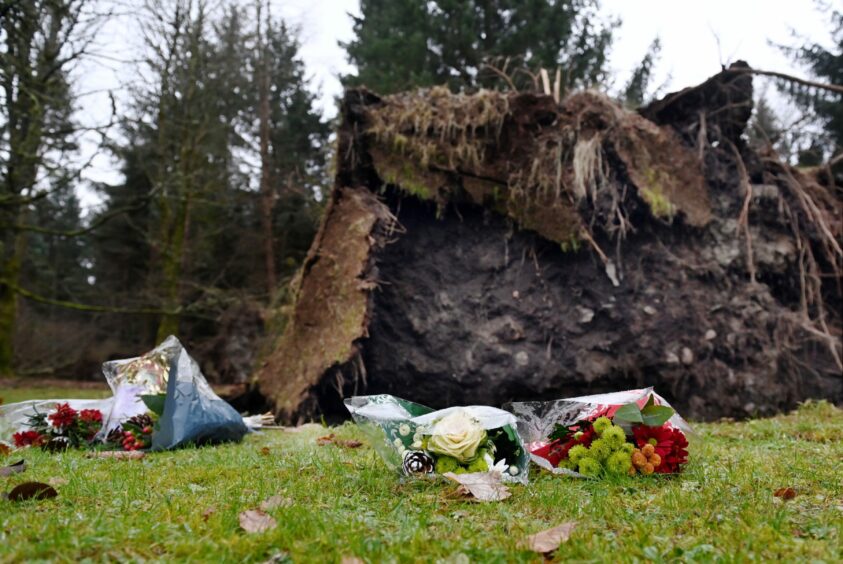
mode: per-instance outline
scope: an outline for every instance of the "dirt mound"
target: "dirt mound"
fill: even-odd
[[[442,88],[381,98],[364,90],[349,90],[344,101],[336,186],[319,234],[296,284],[295,313],[258,374],[259,387],[285,421],[344,415],[340,398],[348,394],[390,392],[436,408],[459,403],[491,404],[653,385],[690,418],[771,414],[812,396],[843,400],[840,341],[842,203],[840,193],[781,163],[773,154],[756,155],[740,140],[752,107],[751,76],[723,72],[699,86],[670,95],[638,113],[626,111],[599,92],[576,93],[557,104],[548,96],[491,92],[455,95]]]

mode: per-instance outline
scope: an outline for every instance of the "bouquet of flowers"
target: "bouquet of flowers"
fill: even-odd
[[[356,396],[344,401],[354,420],[364,431],[387,464],[409,476],[442,474],[450,472],[457,474],[484,472],[498,472],[504,481],[516,481],[526,483],[529,458],[517,430],[515,416],[500,409],[482,406],[454,407],[438,411],[388,395]]]
[[[67,403],[59,403],[51,411],[43,412],[36,411],[29,416],[26,430],[19,431],[12,436],[13,444],[19,448],[27,446],[39,446],[48,450],[65,450],[71,447],[76,448],[91,445],[102,427],[103,418],[102,413],[99,409],[86,409],[76,410]]]
[[[103,365],[103,370],[114,397],[102,400],[38,400],[0,406],[0,440],[11,437],[16,446],[82,447],[133,450],[146,449],[163,450],[190,444],[198,445],[240,440],[252,428],[257,428],[269,422],[265,416],[244,418],[213,392],[195,361],[177,339],[171,336],[153,350],[139,357],[108,362]]]
[[[547,402],[521,402],[509,404],[509,409],[519,418],[519,429],[532,459],[538,465],[554,473],[583,477],[598,477],[606,475],[673,474],[680,472],[688,460],[688,443],[686,435],[691,429],[660,395],[647,388],[638,390],[571,398]]]

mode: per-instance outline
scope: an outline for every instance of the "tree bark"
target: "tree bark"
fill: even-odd
[[[272,218],[275,196],[272,189],[271,180],[271,164],[269,146],[270,114],[269,87],[269,78],[267,69],[266,48],[261,31],[260,8],[258,8],[257,29],[259,55],[258,72],[259,96],[259,126],[261,169],[260,185],[261,201],[261,224],[263,233],[264,249],[264,262],[267,292],[270,300],[277,287],[277,282],[274,251],[274,240]]]

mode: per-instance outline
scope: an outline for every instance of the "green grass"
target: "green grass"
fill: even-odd
[[[0,398],[3,404],[7,404],[34,399],[63,399],[67,398],[78,399],[97,399],[109,397],[113,394],[107,387],[97,388],[69,389],[65,387],[49,387],[29,388],[24,387],[18,388],[8,388],[0,391]]]
[[[404,481],[387,471],[371,448],[348,449],[316,445],[315,439],[326,431],[315,427],[296,433],[276,430],[249,436],[242,444],[151,454],[141,461],[94,460],[77,451],[52,455],[36,450],[19,451],[0,459],[0,465],[25,457],[30,468],[24,474],[0,479],[0,490],[24,481],[59,479],[58,499],[17,503],[0,500],[0,561],[58,560],[63,561],[141,560],[214,561],[293,561],[338,562],[345,556],[380,561],[513,562],[541,560],[517,545],[525,536],[570,520],[579,522],[571,538],[553,556],[561,561],[836,561],[841,559],[843,412],[826,403],[812,403],[791,415],[742,423],[700,424],[691,449],[692,460],[684,474],[674,478],[627,478],[603,481],[582,481],[532,473],[530,486],[511,486],[514,495],[504,502],[481,504],[456,498],[452,484],[423,481]],[[263,534],[246,534],[238,529],[238,514],[275,494],[289,499],[289,506],[269,510],[279,527]],[[789,502],[772,496],[780,487],[793,487],[798,495]],[[342,438],[361,438],[352,424],[332,429]]]

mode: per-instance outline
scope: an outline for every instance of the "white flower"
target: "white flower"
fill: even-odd
[[[509,473],[514,476],[518,474],[519,472],[519,470],[517,466],[513,466],[509,467]]]
[[[409,425],[405,423],[399,426],[398,431],[401,436],[405,436],[409,435],[411,430]]]
[[[475,457],[478,448],[486,438],[486,432],[478,422],[462,410],[457,410],[439,420],[433,427],[431,431],[431,436],[428,442],[428,450],[435,453],[450,456],[464,463]]]
[[[403,446],[403,442],[399,438],[395,438],[393,442],[396,448],[401,448],[399,447]]]
[[[501,459],[496,463],[493,464],[489,461],[489,472],[496,472],[502,474],[507,471],[508,466],[506,463],[505,459]],[[511,467],[510,472],[511,474]]]
[[[412,448],[417,450],[422,448],[422,441],[420,440],[415,440],[412,444],[411,446]]]

